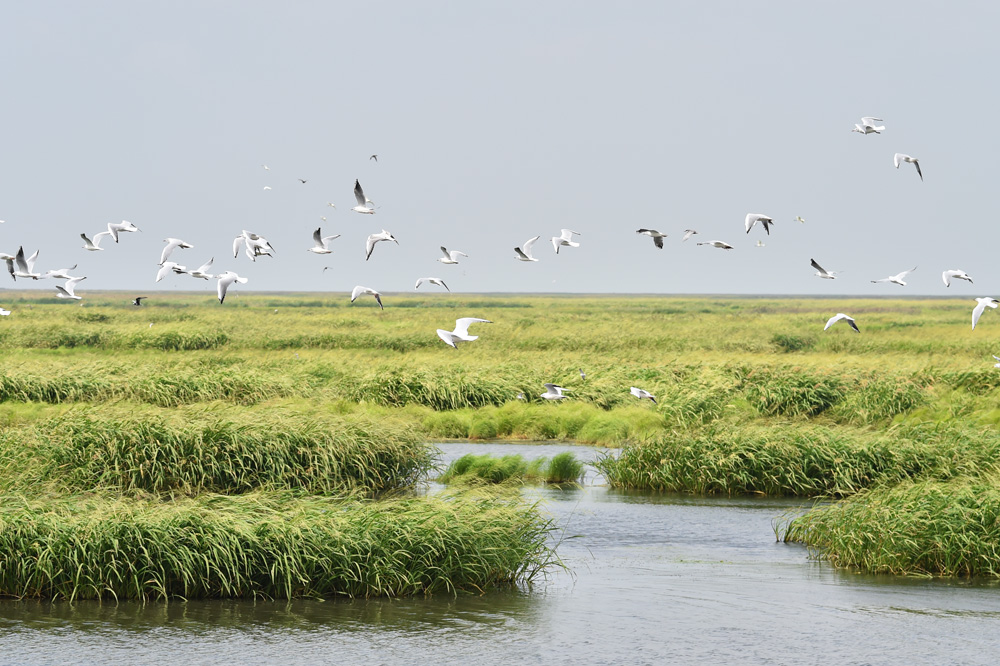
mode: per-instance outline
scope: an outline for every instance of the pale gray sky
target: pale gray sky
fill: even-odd
[[[193,268],[214,255],[216,271],[232,269],[251,280],[243,289],[348,291],[357,283],[385,291],[409,291],[418,277],[441,276],[455,292],[517,291],[998,296],[1000,285],[994,249],[997,125],[1000,6],[990,3],[876,2],[497,2],[278,2],[171,1],[8,2],[0,32],[4,100],[0,186],[0,252],[39,251],[40,270],[78,264],[86,289],[199,289],[214,293],[214,285],[181,275],[153,285],[164,237],[177,236],[195,244],[172,258]],[[232,258],[232,239],[244,228],[268,237],[278,252],[273,259]],[[85,252],[80,239],[126,218],[143,229],[100,252]],[[380,208],[374,217],[351,212],[355,177]],[[331,256],[310,255],[311,232],[321,224],[325,235],[340,233]],[[581,247],[554,253],[548,239],[565,226],[579,232]],[[747,212],[767,213],[776,220],[770,236],[742,228]],[[849,131],[865,114],[884,118],[884,134],[863,136]],[[384,227],[400,245],[382,243],[365,263],[364,239]],[[512,247],[541,234],[532,264],[515,261]],[[944,287],[940,274],[951,267],[966,270],[977,281]],[[436,263],[440,244],[471,255],[453,267]],[[916,266],[907,288],[869,282]],[[834,282],[813,277],[809,258],[844,274]],[[644,226],[668,233],[663,251],[634,231]],[[919,157],[925,180],[909,164],[893,169],[895,151]],[[732,252],[694,245],[713,238],[730,242]],[[688,226],[701,235],[680,243]],[[29,286],[51,291],[52,280]]]

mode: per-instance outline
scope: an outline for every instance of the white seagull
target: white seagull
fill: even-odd
[[[137,232],[142,231],[130,222],[123,220],[121,224],[112,223],[108,223],[108,231],[110,232],[116,243],[118,243],[119,238],[118,236],[119,232]]]
[[[313,234],[314,246],[308,249],[308,251],[318,254],[328,254],[333,252],[329,247],[329,243],[333,240],[340,237],[340,234],[324,237],[321,236],[321,228],[317,228]]]
[[[696,244],[700,246],[703,245],[708,245],[717,248],[721,249],[730,250],[734,247],[722,241],[716,240],[706,242],[700,242]]]
[[[211,279],[215,277],[214,275],[208,273],[214,262],[214,257],[196,269],[187,272],[191,277],[203,279]]]
[[[161,254],[161,259],[158,265],[163,265],[163,263],[167,261],[174,249],[179,248],[188,249],[194,246],[180,239],[174,238],[168,238],[163,240],[168,244],[164,248]]]
[[[515,247],[514,250],[517,256],[517,259],[524,262],[535,262],[539,259],[534,258],[531,253],[533,244],[541,237],[539,236],[535,236],[527,241],[520,247]]]
[[[79,235],[85,242],[84,250],[95,251],[104,250],[99,245],[103,237],[112,235],[110,231],[102,231],[93,236],[93,240],[89,238],[83,232]]]
[[[247,230],[243,230],[240,235],[235,238],[233,242],[234,259],[238,256],[240,246],[243,245],[245,253],[253,262],[259,256],[271,256],[275,250],[265,238]]]
[[[977,304],[972,313],[972,330],[974,330],[978,322],[986,307],[996,308],[1000,302],[993,298],[987,297],[982,298],[976,298]]]
[[[630,393],[641,400],[644,399],[649,399],[653,404],[657,404],[657,402],[654,395],[645,390],[635,387],[630,387]]]
[[[187,273],[186,267],[171,261],[165,261],[159,269],[156,276],[155,282],[159,282],[172,271],[176,274],[182,274]]]
[[[14,260],[17,267],[13,275],[17,277],[28,278],[36,280],[42,277],[39,273],[34,272],[34,267],[38,254],[37,250],[29,257],[25,258],[23,246],[19,248]]]
[[[56,285],[57,298],[80,300],[83,298],[75,294],[75,288],[78,283],[86,278],[85,276],[83,277],[74,277],[70,278],[62,285]]]
[[[947,270],[942,273],[942,278],[947,288],[950,287],[950,282],[951,278],[969,281],[970,283],[974,283],[972,279],[966,272],[959,270]]]
[[[687,240],[693,235],[695,235],[699,233],[698,231],[691,229],[686,229],[684,235],[682,239],[682,242]]]
[[[922,182],[922,173],[920,168],[918,159],[905,154],[895,153],[894,156],[894,164],[897,170],[902,162],[913,163]]]
[[[220,304],[223,303],[229,288],[234,282],[244,284],[248,282],[248,278],[242,277],[234,272],[227,270],[217,276],[218,280],[217,285],[217,293]]]
[[[49,270],[45,273],[41,275],[41,279],[47,278],[62,279],[69,279],[72,277],[69,272],[76,269],[77,265],[76,264],[71,267],[52,270]]]
[[[794,220],[800,223],[805,223],[805,219],[800,216],[796,216]]]
[[[561,235],[556,237],[552,237],[551,240],[556,253],[558,254],[560,246],[573,247],[579,247],[579,243],[572,241],[572,235],[582,235],[577,232],[567,229],[561,229]]]
[[[358,204],[352,210],[359,213],[368,214],[374,214],[375,212],[374,204],[364,193],[361,187],[358,179],[356,179],[354,190],[354,194]]]
[[[465,342],[477,340],[478,336],[469,335],[468,330],[469,326],[474,323],[492,323],[491,321],[479,318],[468,317],[456,319],[455,326],[454,331],[449,331],[441,329],[437,329],[436,333],[440,339],[450,346],[456,348],[458,342]]]
[[[440,246],[443,256],[436,260],[444,264],[459,264],[458,258],[459,256],[468,257],[467,253],[455,250],[449,251],[445,246]]]
[[[6,262],[6,266],[9,273],[14,281],[16,281],[16,275],[14,266],[14,262],[17,256],[6,253],[0,252],[0,259]]]
[[[818,271],[814,274],[820,278],[829,279],[836,279],[837,272],[828,271],[820,266],[814,259],[810,259],[810,265]]]
[[[8,310],[6,310],[2,308],[0,308],[0,316],[8,316],[12,313]]]
[[[998,357],[995,355],[992,357],[998,361],[993,367],[998,368],[1000,368],[1000,357]],[[9,314],[9,312],[6,313]]]
[[[394,241],[398,246],[398,241],[387,231],[383,229],[381,233],[369,235],[366,241],[366,261],[370,258],[376,243],[382,241]]]
[[[773,219],[763,214],[750,213],[745,216],[745,223],[746,233],[748,233],[759,220],[769,236],[769,225],[773,224]]]
[[[875,126],[875,122],[883,122],[883,120],[879,118],[869,117],[861,117],[861,124],[855,124],[855,128],[850,131],[861,133],[865,135],[872,133],[880,134],[886,128],[883,126]]]
[[[835,316],[830,318],[824,327],[824,331],[830,328],[832,325],[841,320],[846,321],[854,331],[860,333],[860,331],[853,318],[843,313],[837,313]]]
[[[372,295],[375,299],[381,309],[384,309],[380,296],[380,293],[373,289],[358,285],[352,291],[350,303],[353,303],[360,295]]]
[[[877,280],[872,280],[871,283],[886,282],[890,282],[902,286],[906,286],[906,282],[904,280],[905,276],[916,270],[917,267],[888,277]]]
[[[661,250],[663,247],[663,238],[667,237],[667,235],[653,229],[639,229],[635,232],[638,234],[650,236],[653,240],[655,246]]]
[[[450,288],[448,288],[444,281],[439,278],[433,277],[422,277],[417,280],[414,288],[417,289],[425,282],[439,286],[443,287],[450,292]]]
[[[568,390],[552,383],[546,383],[542,385],[547,389],[545,393],[539,395],[540,397],[547,400],[557,400],[564,399],[568,397],[563,393]]]

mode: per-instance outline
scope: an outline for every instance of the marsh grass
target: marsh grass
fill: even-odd
[[[565,452],[549,458],[541,457],[528,461],[519,455],[493,456],[489,454],[467,454],[452,462],[437,480],[442,484],[467,484],[481,482],[499,484],[542,482],[551,484],[566,485],[577,484],[583,477],[584,467],[571,452]]]
[[[1000,576],[1000,478],[994,473],[982,476],[960,477],[944,481],[929,479],[903,482],[896,485],[871,489],[830,505],[819,506],[803,515],[785,521],[777,530],[780,539],[806,543],[815,555],[837,566],[866,572],[910,575],[977,576]]]
[[[553,525],[524,502],[474,492],[373,502],[283,493],[254,493],[231,497],[208,495],[168,502],[87,495],[40,501],[7,495],[0,500],[0,596],[80,599],[257,598],[402,596],[420,594],[474,592],[529,584],[558,561],[547,540]]]

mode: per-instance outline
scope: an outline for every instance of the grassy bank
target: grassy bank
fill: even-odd
[[[569,452],[554,455],[551,459],[542,457],[527,461],[521,455],[510,455],[497,457],[486,454],[480,455],[468,454],[451,463],[437,480],[444,484],[480,481],[497,484],[510,482],[521,483],[531,482],[555,484],[575,484],[584,476],[584,466]]]
[[[482,494],[469,494],[372,501],[274,493],[254,493],[238,496],[205,495],[167,502],[92,495],[35,500],[9,495],[0,498],[0,596],[78,599],[273,598],[350,596],[357,597],[473,592],[529,583],[556,561],[546,539],[552,526],[531,506]]]

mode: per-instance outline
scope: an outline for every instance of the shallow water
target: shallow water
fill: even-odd
[[[994,584],[911,579],[846,573],[809,559],[803,546],[776,543],[771,521],[804,505],[799,501],[746,498],[709,498],[610,491],[592,474],[580,490],[529,489],[525,493],[540,500],[564,531],[558,550],[573,573],[556,572],[528,592],[509,592],[476,597],[387,600],[263,602],[105,603],[0,602],[0,664],[174,663],[193,664],[437,663],[620,664],[980,664],[995,663],[1000,650],[1000,587]],[[572,449],[585,458],[597,455],[593,449],[567,446],[493,445],[441,444],[443,464],[468,452],[519,453],[528,459]]]

